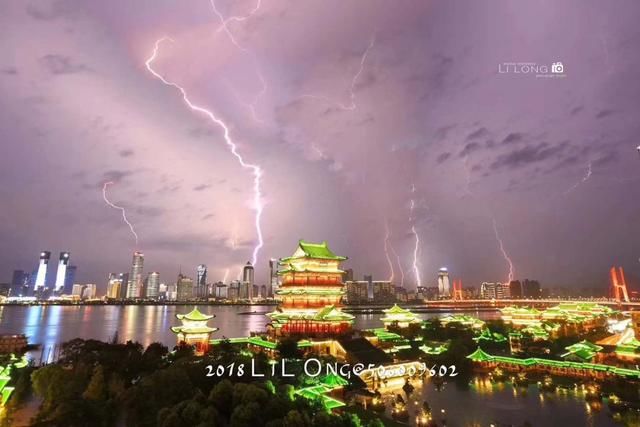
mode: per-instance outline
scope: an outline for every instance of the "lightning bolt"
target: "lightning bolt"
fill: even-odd
[[[417,286],[421,287],[422,285],[418,263],[418,257],[420,242],[419,236],[415,227],[415,224],[413,224],[413,214],[415,206],[415,201],[413,196],[410,201],[410,215],[409,222],[412,223],[411,230],[414,235],[415,239],[415,245],[413,253],[413,270],[415,275],[416,281]],[[412,185],[411,193],[415,193],[415,185]]]
[[[267,85],[258,63],[257,57],[249,50],[241,45],[237,40],[229,28],[228,23],[233,22],[242,22],[247,20],[257,13],[260,9],[261,5],[261,0],[258,0],[255,7],[249,11],[248,15],[240,16],[232,16],[225,19],[224,15],[218,10],[214,0],[209,0],[214,13],[219,19],[221,24],[217,31],[218,32],[225,32],[233,45],[242,52],[249,55],[254,63],[254,67],[258,78],[261,84],[261,89],[256,95],[251,102],[245,104],[250,110],[252,118],[259,124],[264,124],[263,120],[259,118],[256,111],[257,105],[262,97],[267,93]],[[237,97],[238,101],[243,102]]]
[[[222,281],[222,282],[226,284],[227,282],[227,281],[229,274],[230,270],[228,267],[225,271]]]
[[[393,263],[392,263],[389,252],[389,246],[390,230],[389,228],[387,219],[385,219],[385,231],[384,248],[386,259],[388,263],[390,271],[390,273],[389,282],[393,283],[395,274],[394,273]]]
[[[574,190],[579,186],[587,181],[591,177],[592,173],[592,163],[590,162],[589,161],[587,170],[584,176],[577,182],[567,190],[565,191],[564,195],[566,195]]]
[[[255,225],[258,242],[253,251],[252,265],[256,265],[259,252],[264,243],[261,225],[261,219],[264,207],[262,200],[261,184],[261,180],[263,172],[259,165],[246,162],[238,151],[238,147],[231,137],[229,129],[225,122],[209,110],[193,103],[189,98],[185,89],[177,84],[166,79],[160,74],[153,69],[152,64],[157,57],[159,50],[160,44],[165,41],[174,41],[168,37],[164,37],[156,41],[152,54],[145,63],[147,70],[164,84],[177,89],[180,93],[185,104],[193,111],[201,114],[205,116],[213,123],[222,129],[225,142],[233,156],[236,158],[241,167],[252,172],[253,176],[253,208],[255,211]]]
[[[123,220],[128,226],[135,239],[135,244],[137,248],[138,245],[138,236],[131,222],[127,219],[126,214],[125,208],[116,205],[109,200],[107,196],[107,189],[109,186],[114,184],[114,182],[110,181],[104,183],[102,192],[103,194],[103,198],[106,204],[113,208],[121,211],[122,216]]]
[[[335,102],[326,96],[320,95],[305,94],[300,97],[304,98],[309,98],[323,101],[332,104],[334,104],[344,111],[353,111],[357,108],[356,99],[355,87],[364,69],[367,57],[372,48],[375,46],[375,37],[372,35],[369,45],[362,54],[358,70],[352,79],[349,91],[350,94],[349,99],[350,101],[348,105],[341,102]]]
[[[510,283],[514,278],[514,272],[515,272],[513,263],[510,257],[505,250],[503,242],[499,234],[497,224],[495,217],[492,217],[494,233],[500,249],[504,258],[507,262],[509,266],[508,283]]]
[[[401,261],[400,257],[392,246],[391,245],[391,250],[395,257],[397,262],[400,274],[400,286],[404,288],[404,281],[405,275],[403,267]]]

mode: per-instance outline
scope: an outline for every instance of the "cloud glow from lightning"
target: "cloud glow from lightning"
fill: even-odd
[[[389,252],[389,245],[390,231],[388,223],[388,222],[385,218],[385,231],[384,248],[386,259],[388,263],[390,271],[390,273],[389,282],[393,283],[395,277],[393,265]]]
[[[128,226],[135,239],[135,244],[137,248],[138,245],[138,235],[135,230],[131,222],[127,219],[126,214],[125,208],[120,206],[116,205],[109,200],[106,193],[109,186],[114,184],[114,182],[110,181],[104,183],[102,192],[104,201],[111,207],[115,209],[120,210],[122,215],[123,220]]]
[[[254,63],[255,71],[261,84],[261,89],[255,96],[252,101],[246,104],[250,111],[253,119],[260,124],[264,124],[263,120],[259,118],[256,111],[257,105],[260,100],[267,92],[267,85],[263,75],[258,64],[258,61],[254,53],[241,45],[236,39],[227,24],[230,22],[242,22],[247,20],[257,13],[260,9],[261,5],[261,0],[258,0],[255,7],[246,15],[242,16],[233,16],[226,18],[223,15],[217,8],[214,0],[209,0],[214,13],[219,19],[221,24],[217,31],[222,31],[227,34],[232,44],[238,49],[244,53],[249,55]],[[238,96],[237,100],[241,100]]]
[[[336,106],[345,111],[353,111],[357,108],[356,99],[355,87],[360,76],[364,70],[364,68],[368,54],[375,45],[375,37],[372,36],[371,40],[361,57],[360,64],[358,70],[352,79],[349,92],[350,94],[350,101],[348,105],[341,102],[335,102]],[[323,101],[334,105],[334,101],[327,97],[322,95],[317,95],[305,94],[300,97],[303,98],[309,98]]]
[[[156,40],[152,55],[145,62],[147,70],[164,84],[177,89],[180,93],[184,102],[191,110],[204,115],[213,123],[217,126],[222,129],[225,142],[233,156],[237,159],[242,168],[252,171],[253,177],[253,208],[255,211],[255,225],[258,242],[253,251],[252,260],[252,264],[256,265],[259,252],[264,243],[261,225],[261,219],[264,207],[262,199],[261,184],[261,180],[263,172],[259,165],[246,162],[239,152],[236,144],[233,140],[230,134],[229,128],[225,122],[209,110],[193,103],[189,98],[185,89],[176,83],[170,81],[154,70],[152,64],[157,57],[161,43],[167,41],[174,41],[168,37],[164,37]]]
[[[411,226],[412,233],[414,234],[415,240],[415,245],[413,253],[413,270],[415,275],[416,281],[417,286],[421,287],[422,285],[418,263],[418,258],[420,242],[419,236],[415,227],[413,215],[415,206],[415,201],[413,196],[410,201],[410,216],[409,221],[412,225]],[[415,185],[412,185],[411,194],[415,193]]]
[[[515,271],[513,263],[510,257],[506,251],[498,230],[497,223],[495,217],[492,217],[493,227],[495,236],[497,241],[499,245],[499,248],[504,258],[507,262],[509,266],[508,280],[507,283],[510,283],[514,278]]]

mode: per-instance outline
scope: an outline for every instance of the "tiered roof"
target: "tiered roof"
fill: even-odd
[[[277,310],[266,315],[274,321],[281,322],[292,320],[304,320],[327,321],[352,321],[355,317],[352,315],[344,312],[332,305],[329,305],[318,311],[314,310],[298,310],[288,309],[285,311],[281,311]]]
[[[568,351],[560,356],[564,358],[571,356],[576,357],[583,361],[589,361],[593,359],[597,353],[603,349],[603,347],[585,340],[580,342],[569,346],[564,348]]]
[[[395,303],[391,308],[383,310],[386,315],[380,319],[384,324],[396,322],[399,323],[422,323],[422,319],[420,317],[409,310],[401,308]]]
[[[209,327],[206,323],[216,315],[206,315],[202,313],[195,306],[192,311],[186,314],[176,314],[176,318],[182,321],[182,325],[170,327],[172,331],[177,334],[193,334],[212,333],[218,330],[218,328]]]
[[[443,317],[439,319],[442,325],[446,325],[450,323],[459,323],[465,326],[475,328],[481,328],[485,326],[485,322],[475,317],[463,314],[455,314],[453,315],[448,315]]]
[[[302,240],[299,240],[298,248],[291,257],[282,258],[281,261],[284,262],[290,261],[295,259],[306,258],[342,261],[346,260],[347,257],[337,255],[330,250],[326,241],[319,243],[313,243]]]

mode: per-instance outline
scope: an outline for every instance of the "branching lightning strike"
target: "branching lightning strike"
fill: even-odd
[[[257,245],[253,248],[252,263],[256,265],[259,252],[264,243],[261,225],[261,217],[263,212],[264,206],[262,199],[261,184],[261,180],[263,172],[259,165],[246,162],[238,151],[238,147],[231,137],[229,129],[225,122],[209,110],[193,103],[189,98],[185,89],[176,83],[170,81],[154,70],[152,64],[157,57],[159,50],[160,44],[165,41],[174,41],[166,36],[156,41],[152,54],[145,63],[147,70],[164,84],[178,90],[182,96],[184,102],[191,110],[205,115],[210,121],[222,129],[225,142],[232,154],[243,168],[251,171],[254,178],[253,190],[254,194],[253,201],[253,207],[255,211],[255,225],[258,241]]]
[[[135,230],[131,222],[127,219],[126,214],[125,208],[120,206],[116,205],[109,200],[106,193],[108,186],[115,184],[111,181],[110,181],[104,183],[102,192],[103,194],[103,198],[106,204],[113,208],[121,211],[122,216],[123,220],[128,226],[135,239],[135,244],[137,248],[138,245],[138,235]]]
[[[566,195],[574,190],[578,187],[583,184],[588,180],[589,180],[592,175],[592,163],[590,162],[589,161],[587,170],[584,176],[577,182],[568,189],[565,191],[564,195]]]
[[[390,273],[389,282],[393,283],[395,277],[393,264],[389,253],[389,245],[390,231],[388,223],[388,221],[385,217],[385,231],[384,248],[386,259],[388,263],[390,271]]]
[[[300,97],[304,98],[309,98],[323,101],[328,103],[337,105],[341,109],[345,111],[353,111],[357,108],[356,99],[355,87],[360,76],[364,70],[365,63],[370,51],[375,45],[375,38],[373,35],[368,46],[362,54],[358,70],[352,79],[349,91],[350,95],[349,104],[345,104],[341,102],[335,102],[326,96],[320,95],[305,94]]]
[[[413,270],[415,275],[417,287],[422,285],[418,263],[418,258],[420,242],[419,236],[415,227],[413,215],[415,207],[415,200],[412,195],[410,202],[410,216],[409,221],[411,224],[411,230],[414,235],[415,239],[415,245],[413,253]],[[412,185],[411,194],[415,193],[415,185]]]
[[[230,22],[242,22],[247,20],[257,13],[260,9],[261,5],[261,0],[258,0],[255,7],[246,15],[242,16],[233,16],[226,18],[223,15],[217,8],[214,0],[209,0],[214,13],[219,19],[221,24],[217,31],[221,31],[225,32],[234,46],[244,53],[249,55],[254,63],[255,70],[258,78],[261,84],[261,89],[250,103],[246,104],[250,111],[253,119],[260,124],[264,124],[263,120],[259,118],[256,111],[257,105],[260,100],[267,92],[267,85],[261,71],[255,54],[240,44],[232,33],[227,24]]]
[[[497,241],[499,245],[499,248],[504,258],[507,262],[509,266],[508,280],[507,283],[510,283],[514,278],[515,271],[513,263],[510,257],[506,251],[498,230],[497,223],[495,217],[492,217],[493,227],[495,236]]]

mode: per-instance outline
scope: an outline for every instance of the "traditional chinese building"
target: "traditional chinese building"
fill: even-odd
[[[328,247],[326,242],[318,243],[311,243],[300,240],[297,249],[292,256],[280,259],[281,269],[277,272],[281,279],[281,284],[276,293],[281,302],[277,310],[267,315],[271,318],[270,329],[276,336],[297,334],[311,337],[318,336],[336,335],[348,331],[351,327],[354,317],[340,310],[342,298],[345,293],[342,277],[343,272],[340,268],[340,264],[346,257],[335,255]]]
[[[421,324],[422,320],[420,317],[409,310],[401,308],[395,303],[391,308],[383,310],[385,314],[385,316],[381,318],[381,319],[386,329],[390,326],[396,326],[400,328],[406,328],[413,324]]]
[[[218,328],[209,327],[207,322],[216,316],[214,315],[206,315],[202,313],[195,307],[192,311],[186,314],[176,314],[176,316],[182,323],[183,325],[171,327],[171,329],[177,336],[178,343],[183,342],[190,345],[194,345],[196,350],[196,354],[203,354],[207,351],[212,333],[218,330]]]

